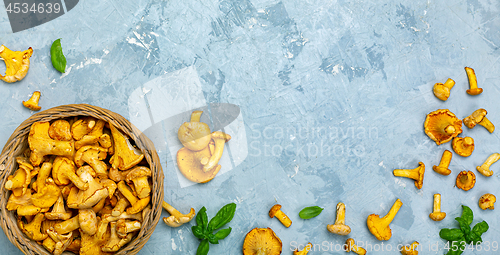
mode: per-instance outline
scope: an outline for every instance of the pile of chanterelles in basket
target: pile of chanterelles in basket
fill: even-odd
[[[16,210],[18,226],[26,236],[40,244],[53,254],[60,254],[65,250],[80,254],[98,255],[117,251],[132,240],[141,227],[144,216],[150,210],[151,172],[142,152],[133,145],[128,137],[110,123],[90,117],[61,119],[50,122],[37,122],[32,124],[28,139],[29,147],[23,155],[15,158],[19,167],[13,175],[9,176],[4,187],[12,192],[7,203],[7,210]]]

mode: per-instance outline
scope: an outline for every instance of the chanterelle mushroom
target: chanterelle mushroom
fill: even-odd
[[[313,245],[309,242],[308,244],[304,246],[304,247],[300,252],[298,248],[295,249],[293,255],[307,255],[309,252],[313,247]]]
[[[46,233],[41,233],[41,226],[42,222],[45,218],[44,214],[39,212],[29,224],[24,224],[21,220],[20,222],[21,226],[20,227],[23,233],[24,233],[31,239],[35,241],[41,241],[48,237]]]
[[[66,157],[55,157],[52,168],[52,176],[56,184],[61,186],[70,184],[70,182],[74,184],[78,189],[82,190],[86,190],[89,188],[89,184],[83,180],[75,173],[76,167],[72,160]]]
[[[89,133],[84,135],[81,139],[75,142],[75,149],[77,150],[84,146],[89,145],[97,145],[98,142],[100,138],[103,134],[103,130],[106,123],[104,120],[103,120],[98,119],[94,126]]]
[[[406,177],[415,180],[414,184],[418,188],[416,189],[421,189],[423,185],[423,182],[425,170],[425,166],[423,162],[419,162],[419,166],[417,168],[413,169],[397,169],[393,170],[393,172],[394,176],[401,177]]]
[[[177,153],[177,164],[181,173],[189,180],[194,182],[201,183],[205,183],[211,180],[216,176],[219,171],[221,167],[220,165],[207,172],[203,171],[203,166],[201,162],[200,163],[200,158],[210,158],[211,156],[210,151],[208,147],[200,151],[194,152],[183,146]]]
[[[46,179],[46,185],[35,194],[33,195],[32,196],[31,200],[33,204],[34,205],[41,208],[48,208],[55,204],[57,200],[61,193],[60,189],[54,182],[51,178],[47,178],[49,179]]]
[[[131,144],[128,137],[127,137],[120,131],[114,127],[112,123],[109,123],[113,139],[114,145],[114,153],[110,160],[111,165],[112,163],[112,168],[117,168],[121,170],[126,170],[131,168],[139,163],[144,157],[143,153],[139,150],[133,146]]]
[[[185,147],[192,151],[199,151],[207,147],[211,139],[212,134],[209,127],[206,123],[200,122],[200,118],[203,111],[194,111],[191,116],[191,122],[186,122],[182,124],[178,131],[178,138],[183,145]]]
[[[31,171],[29,167],[23,165],[19,165],[19,167],[14,174],[15,175],[8,176],[7,180],[4,185],[5,189],[13,191],[14,195],[19,196],[25,194],[31,181]]]
[[[72,214],[71,212],[67,212],[65,207],[64,200],[62,194],[60,194],[57,201],[56,201],[51,212],[47,212],[45,213],[45,217],[50,220],[67,220],[71,218]]]
[[[448,142],[462,132],[462,121],[459,119],[451,112],[447,109],[439,109],[428,114],[424,123],[424,130],[427,135],[439,145]]]
[[[71,126],[71,133],[74,139],[78,141],[80,140],[87,134],[92,130],[96,123],[96,119],[92,117],[85,117],[75,121]]]
[[[76,152],[74,157],[74,161],[77,167],[81,167],[84,163],[88,163],[96,172],[100,178],[106,177],[108,176],[107,165],[103,160],[107,157],[107,149],[97,146],[86,145],[82,147]]]
[[[4,60],[6,68],[5,76],[0,74],[0,79],[6,82],[10,83],[22,80],[26,75],[29,69],[30,63],[30,58],[32,55],[33,51],[31,47],[24,51],[13,51],[9,49],[2,44],[0,47],[0,58]]]
[[[33,166],[39,166],[41,163],[45,155],[52,155],[72,157],[74,153],[74,142],[70,141],[62,141],[54,140],[49,137],[48,131],[50,126],[50,122],[34,122],[31,126],[28,138],[29,147],[31,148],[30,161]]]
[[[52,228],[48,230],[47,231],[47,232],[51,239],[52,239],[56,242],[55,247],[53,254],[56,255],[61,255],[71,243],[73,240],[73,232],[69,232],[68,234],[64,235],[57,232]]]
[[[50,137],[55,140],[66,141],[71,141],[73,138],[71,134],[71,126],[67,120],[59,119],[51,123],[48,131],[49,133],[49,137]]]
[[[441,158],[439,165],[434,165],[433,168],[434,171],[442,175],[449,175],[451,172],[450,168],[449,170],[448,168],[450,164],[452,158],[452,154],[451,151],[447,150],[445,150]]]
[[[246,236],[243,245],[242,250],[244,255],[277,255],[281,254],[282,248],[282,243],[279,237],[275,234],[273,230],[269,228],[253,228]]]
[[[389,240],[392,235],[391,229],[390,229],[389,225],[392,221],[403,204],[399,198],[393,205],[388,213],[384,217],[380,218],[380,216],[376,214],[372,214],[368,216],[367,221],[367,225],[370,232],[379,240]]]
[[[466,91],[469,95],[478,95],[482,93],[483,91],[483,89],[478,87],[477,83],[477,79],[475,74],[474,69],[473,69],[469,67],[465,67],[465,70],[467,74],[470,88]]]
[[[75,189],[77,188],[72,188],[67,200],[67,204],[69,208],[78,209],[88,209],[95,205],[102,199],[106,198],[109,194],[109,190],[101,184],[98,180],[94,179],[93,172],[95,176],[95,173],[90,166],[86,165],[86,166],[81,167],[76,171],[82,180],[88,182],[89,187],[86,191]]]
[[[404,255],[418,255],[418,249],[419,243],[416,241],[415,240],[412,244],[404,246],[401,251],[401,254]]]
[[[461,171],[458,175],[456,180],[456,184],[457,188],[467,191],[473,188],[475,184],[476,180],[475,175],[472,171]]]
[[[337,212],[336,219],[334,224],[328,224],[327,227],[328,231],[335,234],[342,235],[346,235],[350,233],[351,232],[351,228],[349,226],[345,225],[345,204],[341,202],[337,204]]]
[[[481,166],[477,166],[476,168],[478,172],[487,177],[492,176],[494,171],[490,170],[491,165],[499,160],[500,160],[500,153],[494,153],[490,155]]]
[[[120,238],[117,234],[116,227],[117,223],[115,222],[111,222],[110,225],[111,231],[111,235],[109,238],[108,242],[102,247],[102,251],[107,252],[115,252],[117,251],[126,244],[131,241],[132,235],[133,237],[133,233],[129,233],[126,237],[127,238]]]
[[[463,120],[464,123],[467,127],[471,129],[473,128],[478,124],[484,127],[491,133],[493,133],[495,129],[495,127],[487,117],[486,119],[487,112],[486,110],[481,108],[475,111],[470,115]]]
[[[487,193],[483,195],[482,195],[478,203],[479,207],[483,210],[489,209],[492,210],[494,209],[494,203],[496,202],[496,198],[493,194]]]
[[[441,195],[438,193],[436,193],[435,195],[434,193],[433,212],[429,214],[429,217],[434,221],[439,221],[443,220],[446,216],[446,214],[445,212],[441,212]]]
[[[130,183],[131,182],[135,183],[134,184],[135,190],[137,195],[139,199],[145,198],[149,195],[151,190],[150,185],[148,179],[148,177],[150,177],[152,173],[150,169],[146,167],[142,166],[137,166],[133,168],[132,168],[130,172],[127,174],[126,181]]]
[[[129,214],[135,214],[141,211],[148,205],[150,200],[150,196],[140,199],[135,196],[132,192],[128,185],[123,181],[120,181],[117,185],[117,187],[121,194],[126,198],[127,198],[131,205],[131,207],[127,208],[126,212]]]
[[[164,217],[163,220],[168,226],[173,227],[178,227],[192,220],[196,214],[194,209],[192,208],[191,208],[189,213],[187,214],[183,214],[181,213],[169,204],[167,202],[163,201],[162,206],[171,216],[167,217]]]
[[[442,83],[436,83],[433,88],[433,92],[435,96],[439,99],[443,101],[445,101],[449,98],[450,94],[450,90],[452,89],[455,84],[454,80],[453,80],[450,78],[448,78],[446,82],[444,84]]]
[[[222,156],[222,155],[224,148],[224,144],[230,140],[231,136],[220,131],[216,131],[212,133],[212,138],[214,141],[215,145],[214,152],[211,156],[208,162],[208,163],[203,166],[203,172],[207,172],[217,167],[219,161]]]
[[[460,137],[455,137],[452,142],[452,147],[455,152],[459,155],[465,157],[467,157],[471,155],[474,150],[474,142],[473,138],[469,137],[462,138]]]
[[[42,108],[38,105],[41,94],[40,91],[34,91],[30,99],[28,101],[24,101],[22,102],[25,107],[33,111],[37,111],[41,109]]]

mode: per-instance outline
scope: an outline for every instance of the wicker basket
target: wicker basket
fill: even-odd
[[[23,154],[23,152],[28,146],[27,138],[32,124],[38,121],[47,121],[76,116],[91,116],[111,123],[135,142],[137,146],[144,154],[144,158],[148,162],[152,172],[152,178],[153,182],[151,198],[152,209],[142,223],[142,227],[135,239],[121,249],[115,254],[136,254],[145,244],[152,234],[160,218],[162,210],[161,202],[163,201],[163,181],[164,177],[159,158],[152,142],[134,126],[130,122],[120,115],[102,108],[85,104],[72,104],[52,108],[35,114],[23,122],[14,132],[8,140],[2,151],[0,158],[0,186],[1,190],[0,203],[0,223],[2,228],[9,240],[21,250],[25,254],[50,254],[45,248],[25,236],[17,226],[15,211],[10,211],[6,210],[6,205],[11,192],[3,188],[8,176],[14,173],[18,166],[15,161],[15,157]]]

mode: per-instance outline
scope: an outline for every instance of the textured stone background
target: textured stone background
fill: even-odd
[[[109,109],[126,117],[148,134],[155,144],[162,160],[165,177],[165,199],[182,211],[206,206],[211,218],[223,204],[237,202],[236,216],[230,224],[234,232],[218,245],[211,245],[210,254],[240,254],[245,234],[255,227],[272,227],[283,242],[283,254],[291,254],[291,247],[309,242],[317,244],[315,254],[345,254],[329,246],[344,243],[347,238],[327,233],[326,226],[334,221],[336,204],[341,201],[347,205],[346,222],[352,229],[350,236],[356,240],[381,245],[366,228],[366,218],[370,213],[385,214],[396,199],[400,198],[404,204],[391,226],[394,237],[383,245],[409,244],[416,239],[422,244],[423,254],[442,254],[444,243],[437,234],[442,227],[455,227],[454,217],[461,214],[460,204],[468,205],[475,213],[475,221],[486,220],[491,229],[482,236],[485,241],[500,243],[498,211],[480,211],[477,205],[478,197],[487,192],[500,195],[499,167],[494,165],[495,174],[489,179],[477,174],[477,186],[466,193],[454,187],[454,178],[460,170],[472,170],[494,152],[500,152],[498,130],[491,134],[481,127],[470,130],[464,127],[464,134],[475,138],[476,149],[470,158],[461,158],[455,154],[451,164],[452,176],[440,176],[431,170],[450,143],[438,146],[423,133],[423,124],[426,114],[437,109],[448,108],[462,119],[478,108],[488,109],[488,118],[500,128],[499,84],[500,64],[500,3],[492,0],[446,1],[402,1],[396,4],[391,1],[273,1],[263,0],[183,1],[81,1],[71,12],[40,26],[13,34],[5,11],[0,6],[0,42],[13,50],[35,49],[27,78],[15,84],[0,83],[0,144],[4,144],[15,128],[33,113],[20,105],[37,89],[43,93],[39,104],[45,109],[64,104],[88,103]],[[178,174],[172,155],[176,144],[170,133],[179,126],[170,126],[162,119],[210,103],[230,103],[240,107],[241,115],[228,129],[239,138],[229,143],[231,155],[222,166],[228,170],[206,185],[184,185]],[[191,223],[175,229],[160,222],[150,240],[139,254],[194,254],[198,242],[190,232]],[[423,189],[417,190],[410,179],[392,177],[393,168],[414,168],[422,160],[427,167]],[[62,75],[52,68],[49,52],[51,42],[60,37],[67,60],[67,72]],[[437,82],[443,82],[452,77],[457,82],[448,101],[443,103],[432,95],[432,85]],[[484,93],[474,97],[465,94],[468,84],[464,66],[474,67]],[[287,230],[278,221],[267,216],[268,210],[277,200],[294,222]],[[449,215],[440,223],[429,220],[433,193],[442,193],[442,209]],[[316,218],[304,221],[297,216],[301,208],[317,204],[326,209]],[[1,254],[21,254],[2,234],[0,240]],[[372,250],[369,254],[400,254]],[[493,254],[468,250],[463,254]],[[429,245],[438,245],[439,251],[429,251]]]

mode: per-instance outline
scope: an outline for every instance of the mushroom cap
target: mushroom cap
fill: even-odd
[[[198,151],[202,150],[207,147],[212,137],[212,135],[208,124],[201,122],[185,122],[179,127],[178,134],[178,138],[183,145],[185,147],[193,151]]]
[[[282,243],[280,239],[274,232],[271,228],[254,228],[247,234],[244,241],[242,250],[244,255],[253,255],[257,254],[262,255],[277,255],[281,254],[282,248]]]
[[[474,142],[473,138],[469,137],[461,138],[463,137],[455,137],[452,142],[452,147],[455,152],[459,155],[463,157],[467,157],[471,155],[474,150]]]
[[[478,202],[479,206],[482,210],[490,209],[493,210],[494,208],[494,204],[496,201],[496,197],[492,194],[489,193],[482,195]]]
[[[134,179],[141,177],[148,177],[152,175],[152,174],[151,170],[147,167],[141,166],[137,166],[133,168],[132,168],[128,174],[127,173],[126,180],[127,182],[131,182]]]
[[[48,132],[49,132],[49,137],[55,140],[65,141],[69,141],[73,139],[71,133],[71,127],[68,121],[62,119],[58,119],[50,124]]]
[[[402,247],[401,254],[406,255],[418,255],[418,249],[419,243],[416,241],[415,240],[412,244],[408,245]]]
[[[30,63],[30,57],[32,56],[33,50],[30,46],[26,51],[13,51],[9,49],[2,44],[0,47],[0,56],[5,62],[6,69],[5,72],[5,76],[0,74],[0,79],[6,82],[10,83],[18,81],[23,79],[26,75],[29,69]]]
[[[423,185],[424,176],[425,170],[425,166],[423,162],[419,162],[419,166],[417,168],[418,178],[419,179],[415,180],[415,186],[419,189],[421,189]]]
[[[328,224],[327,226],[327,230],[332,233],[339,235],[346,235],[350,233],[351,232],[351,228],[348,226],[344,224]]]
[[[465,125],[466,126],[470,129],[474,128],[477,124],[477,123],[481,122],[486,115],[487,115],[487,111],[485,109],[479,108],[481,109],[476,110],[469,116],[465,118],[464,119],[463,121]]]
[[[424,130],[427,135],[439,145],[448,142],[462,132],[462,121],[456,117],[456,115],[451,112],[447,109],[439,109],[428,114],[424,123]],[[451,134],[445,130],[449,127],[454,127],[450,130],[453,131]]]
[[[381,224],[382,220],[379,215],[375,214],[372,214],[368,216],[367,221],[367,225],[369,229],[370,232],[379,240],[388,240],[392,237],[392,232],[389,226],[390,225],[383,225]]]
[[[220,170],[221,166],[219,165],[210,170],[206,172],[203,171],[203,166],[198,159],[197,155],[202,157],[206,157],[210,158],[211,155],[207,145],[203,150],[196,152],[192,151],[185,147],[181,148],[177,153],[177,164],[181,173],[189,180],[195,182],[200,183],[204,183],[208,182],[214,178]]]
[[[444,212],[433,212],[429,214],[429,217],[434,221],[439,221],[443,220],[446,216],[446,213]]]
[[[221,131],[214,131],[212,134],[212,138],[215,139],[225,139],[225,142],[228,142],[232,137],[228,134],[225,133]]]
[[[274,217],[276,213],[280,210],[282,206],[279,204],[274,205],[270,210],[269,213],[269,217],[272,218]]]
[[[433,88],[433,92],[435,96],[439,99],[443,101],[445,101],[449,98],[450,94],[450,89],[447,87],[442,83],[436,83]]]
[[[72,136],[76,141],[80,140],[91,131],[95,124],[96,119],[92,117],[85,117],[81,119],[80,119],[73,123],[71,127],[71,132]]]
[[[141,162],[144,157],[144,155],[140,150],[136,148],[130,143],[129,138],[124,135],[121,131],[116,128],[113,124],[109,123],[110,128],[113,139],[113,149],[114,153],[109,161],[112,165],[113,168],[117,168],[121,170],[127,170],[131,168]]]
[[[482,93],[483,91],[483,89],[481,88],[475,88],[471,89],[468,89],[466,90],[467,94],[472,95],[477,95]]]
[[[476,180],[475,174],[471,171],[461,171],[458,175],[456,181],[456,186],[460,189],[467,191],[473,188],[475,184]],[[465,180],[464,176],[468,176],[467,177]],[[462,179],[464,179],[464,182],[462,182]]]
[[[76,171],[76,167],[72,160],[66,157],[59,156],[54,159],[54,161],[52,169],[52,175],[54,182],[58,185],[66,185],[70,183],[71,182],[67,175],[63,174],[64,172],[68,172],[70,171],[74,173]]]

